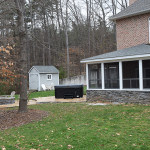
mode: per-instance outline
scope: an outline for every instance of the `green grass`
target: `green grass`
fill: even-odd
[[[38,98],[38,97],[42,97],[55,96],[55,91],[53,90],[49,91],[44,91],[38,92],[34,92],[30,94],[29,99]],[[86,95],[86,89],[87,89],[85,85],[83,91],[84,95]],[[19,99],[19,95],[15,95],[15,99],[18,100]]]
[[[85,96],[86,95],[87,87],[88,86],[84,86],[83,88],[83,92]]]
[[[15,100],[19,100],[19,95],[17,93],[15,96]]]
[[[89,106],[86,104],[43,104],[39,105],[30,106],[30,108],[44,110],[49,112],[49,117],[42,120],[44,121],[35,122],[16,128],[14,128],[0,132],[0,146],[5,146],[7,150],[19,150],[24,148],[26,150],[34,149],[45,150],[47,149],[52,150],[67,150],[69,145],[73,146],[73,149],[78,150],[150,150],[150,106],[135,105],[103,106]]]
[[[34,92],[30,94],[29,99],[35,98],[42,97],[55,96],[55,94],[54,90],[50,91],[44,91],[38,92]]]
[[[49,91],[46,91],[34,92],[29,95],[29,98],[30,100],[34,98],[42,97],[55,96],[55,91],[53,90]],[[15,95],[15,99],[18,100],[19,99],[19,95]]]

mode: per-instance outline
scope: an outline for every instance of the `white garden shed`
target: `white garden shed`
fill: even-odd
[[[43,90],[41,86],[42,85],[44,84],[45,86],[50,87],[52,85],[54,86],[59,85],[59,71],[56,67],[52,66],[33,66],[29,71],[29,90],[36,90],[41,91]]]

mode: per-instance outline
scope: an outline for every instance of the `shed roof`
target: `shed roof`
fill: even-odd
[[[136,0],[135,2],[119,13],[111,17],[110,16],[110,20],[116,20],[125,18],[138,15],[148,13],[150,12],[150,0]]]
[[[150,45],[148,44],[142,44],[140,45],[139,45],[132,47],[120,50],[115,51],[113,52],[107,53],[100,55],[88,58],[82,60],[80,61],[84,63],[85,62],[97,60],[101,61],[102,60],[107,59],[111,58],[110,59],[116,58],[114,59],[121,58],[125,57],[125,58],[130,56],[134,57],[132,56],[140,56],[150,54]]]
[[[34,67],[39,73],[56,73],[54,74],[59,73],[59,71],[56,67],[52,66],[34,66],[30,69],[29,73]]]

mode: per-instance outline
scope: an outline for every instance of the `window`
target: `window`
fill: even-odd
[[[119,87],[119,64],[118,62],[116,63],[105,63],[104,66],[104,71],[105,85],[105,89],[118,89]]]
[[[88,74],[89,72],[89,88],[90,88],[93,89],[91,88],[95,89],[93,88],[97,89],[95,88],[100,89],[102,88],[101,77],[101,64],[90,64],[92,65],[88,65],[89,70],[88,68],[89,71]]]
[[[126,88],[124,89],[128,88],[132,89],[132,88],[134,89],[139,88],[139,61],[127,61],[129,62],[124,62],[122,63],[123,69],[123,88]]]
[[[143,88],[150,88],[150,60],[143,60]]]
[[[52,74],[48,74],[47,76],[47,80],[52,80]]]

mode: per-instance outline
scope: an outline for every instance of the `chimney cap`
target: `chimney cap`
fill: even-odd
[[[133,4],[136,0],[129,0],[129,5]]]

